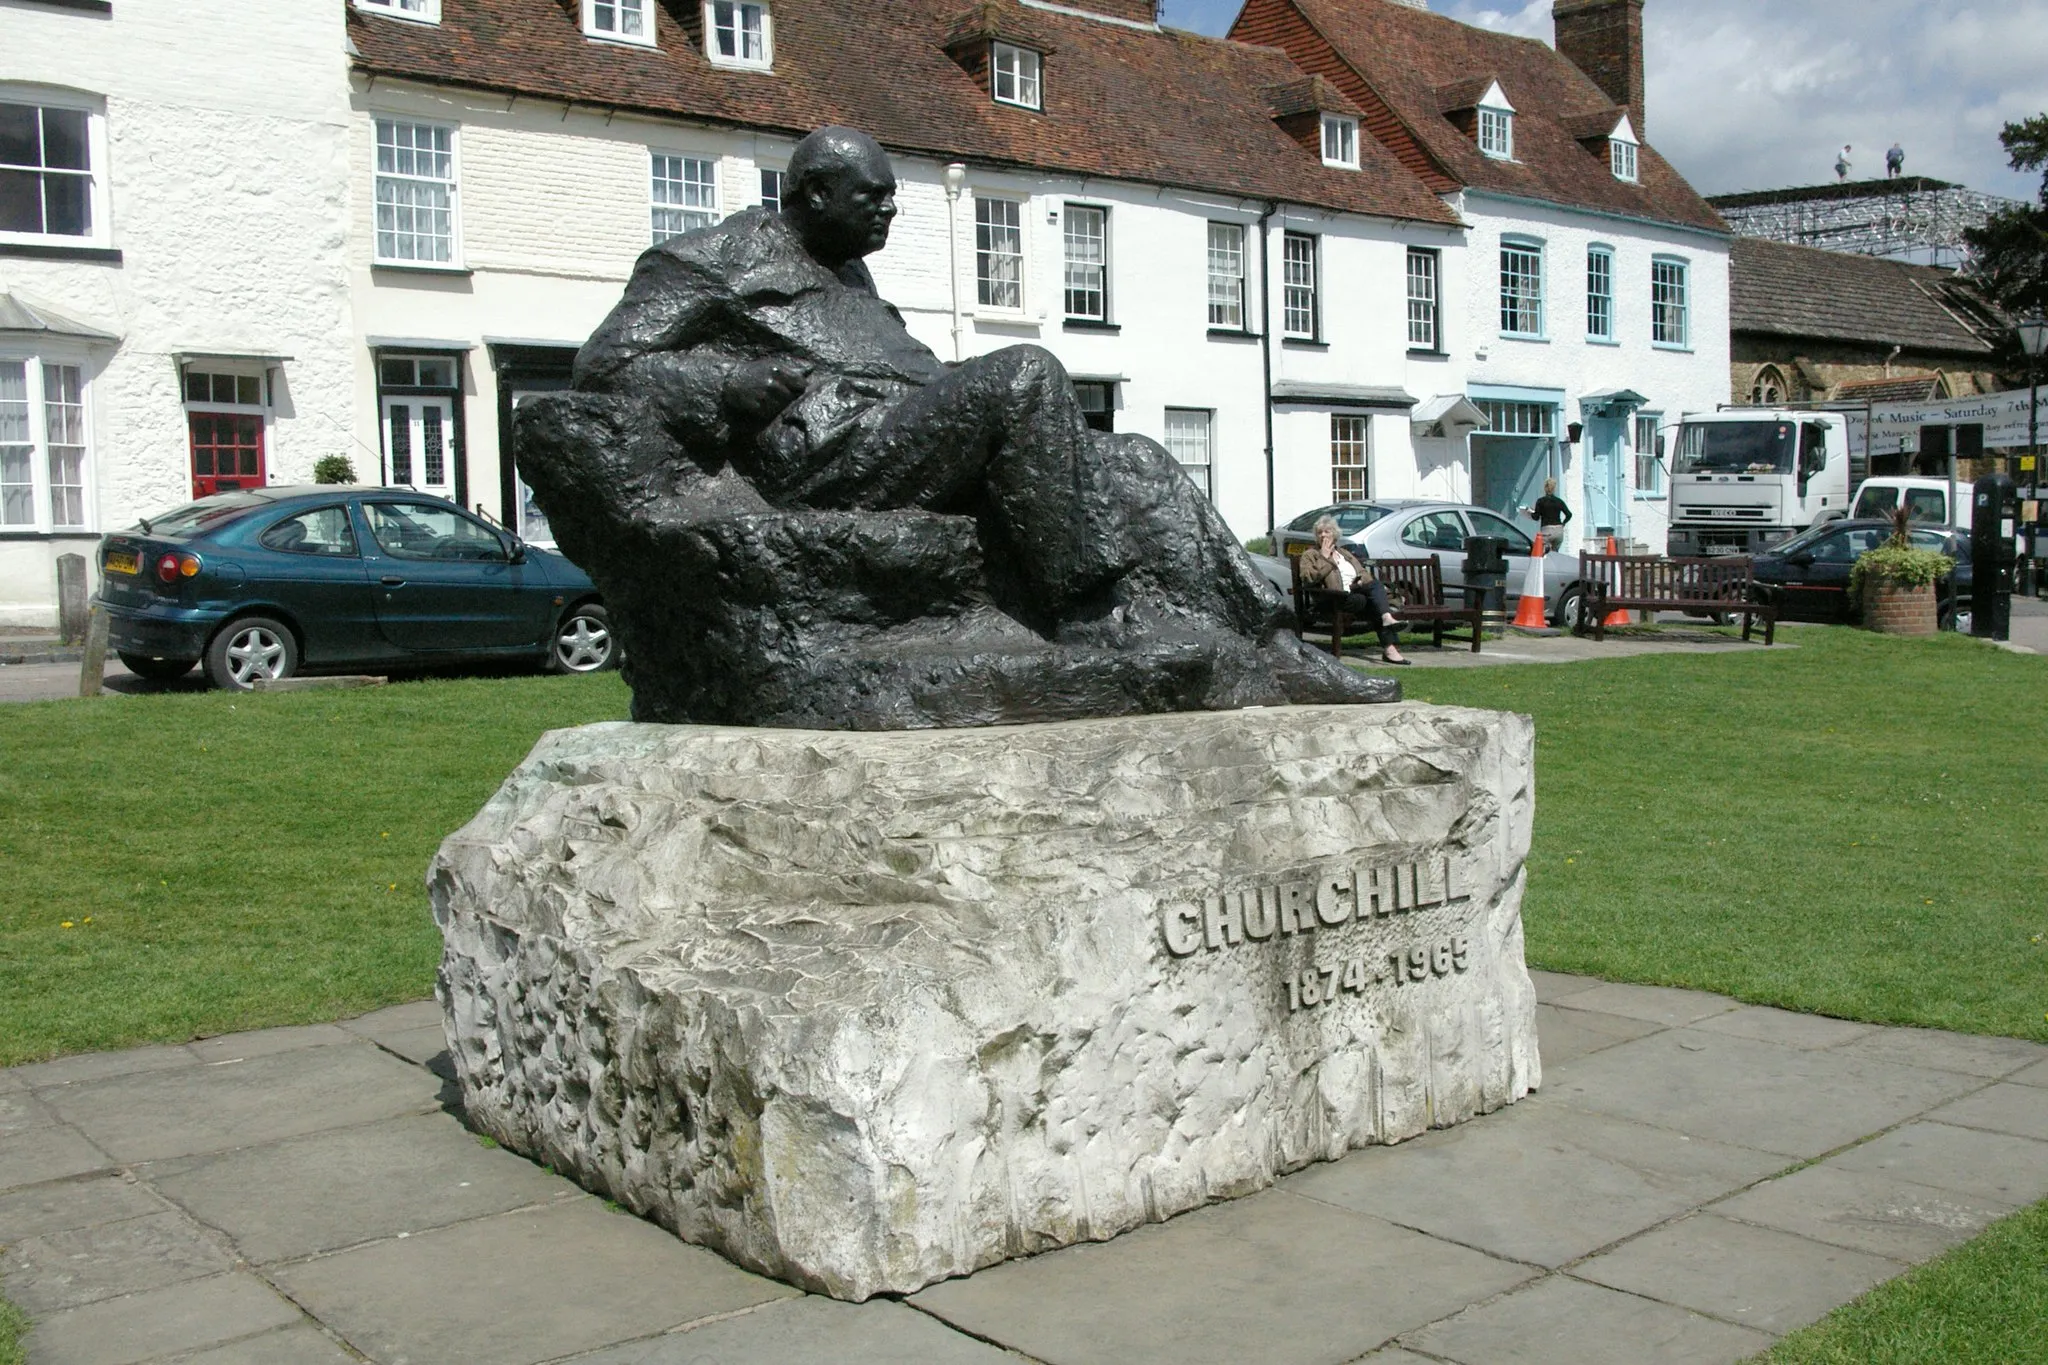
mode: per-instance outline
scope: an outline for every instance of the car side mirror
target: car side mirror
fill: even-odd
[[[1787,557],[1786,561],[1789,565],[1802,568],[1809,567],[1815,562],[1815,557],[1811,553],[1803,552],[1797,552]]]
[[[527,559],[526,547],[524,543],[515,538],[508,538],[507,551],[507,559],[510,564],[517,565],[525,563]]]

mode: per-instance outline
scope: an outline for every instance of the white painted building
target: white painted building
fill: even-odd
[[[344,252],[349,193],[343,11],[328,0],[216,0],[199,23],[185,0],[16,0],[0,8],[0,625],[54,625],[58,556],[78,553],[91,565],[98,534],[191,497],[195,455],[206,458],[209,480],[304,481],[321,455],[349,452],[357,434],[349,403],[355,368]]]

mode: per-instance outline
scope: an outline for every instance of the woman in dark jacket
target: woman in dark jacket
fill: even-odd
[[[1322,516],[1313,524],[1317,544],[1301,553],[1299,565],[1302,580],[1332,593],[1342,594],[1344,611],[1378,623],[1378,633],[1386,663],[1405,666],[1411,663],[1398,649],[1399,630],[1384,585],[1375,579],[1367,567],[1351,550],[1338,546],[1339,528],[1332,517]]]
[[[1543,495],[1538,498],[1533,506],[1520,509],[1523,514],[1536,520],[1547,551],[1553,551],[1560,547],[1564,526],[1572,520],[1572,514],[1567,504],[1556,495],[1556,479],[1545,479]]]

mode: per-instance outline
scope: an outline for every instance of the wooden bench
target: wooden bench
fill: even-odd
[[[1759,600],[1748,556],[1702,557],[1671,557],[1581,553],[1578,579],[1583,586],[1573,633],[1583,635],[1590,628],[1596,641],[1603,640],[1607,614],[1618,609],[1653,611],[1673,610],[1717,615],[1742,615],[1742,639],[1751,640],[1754,618],[1763,619],[1765,645],[1774,643],[1776,607]]]
[[[1441,648],[1446,638],[1459,642],[1469,641],[1471,652],[1480,653],[1483,630],[1483,611],[1470,590],[1458,589],[1466,599],[1464,605],[1447,605],[1439,557],[1371,560],[1370,571],[1387,589],[1390,609],[1401,624],[1429,624],[1434,647]],[[1342,640],[1354,623],[1341,595],[1303,580],[1299,553],[1290,556],[1297,619],[1304,629],[1327,622],[1331,635],[1331,653],[1341,658]],[[1463,634],[1455,628],[1463,622]]]

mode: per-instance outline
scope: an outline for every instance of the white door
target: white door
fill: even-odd
[[[453,499],[454,492],[452,403],[449,399],[417,396],[390,396],[383,403],[384,440],[387,462],[387,484]]]

